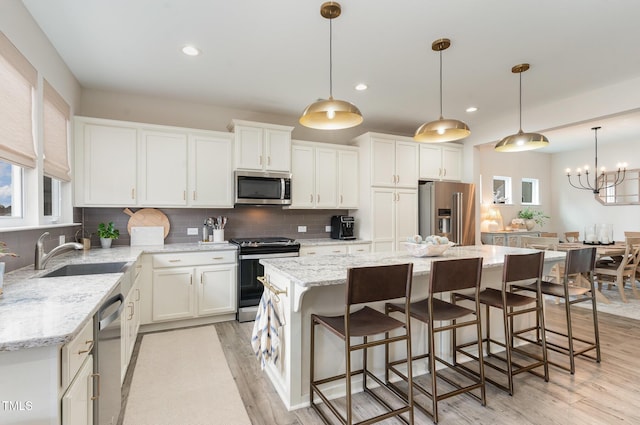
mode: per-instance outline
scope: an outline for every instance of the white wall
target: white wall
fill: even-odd
[[[524,208],[520,203],[521,197],[521,178],[533,178],[539,180],[540,205],[531,208],[540,210],[551,217],[541,229],[538,225],[535,230],[554,231],[556,221],[552,212],[552,196],[553,188],[550,171],[552,155],[533,151],[512,153],[502,153],[494,151],[494,143],[477,146],[477,155],[479,159],[479,169],[482,191],[480,195],[482,204],[492,204],[492,182],[493,176],[502,176],[511,177],[512,183],[512,205],[492,205],[500,211],[505,226],[510,224],[512,219],[517,217],[518,211]]]
[[[572,188],[568,183],[565,170],[569,168],[574,169],[588,164],[593,170],[595,152],[593,147],[583,150],[554,154],[551,159],[551,179],[553,183],[553,188],[551,202],[553,206],[551,213],[554,218],[554,231],[562,232],[567,231],[580,231],[582,236],[585,225],[601,223],[613,225],[615,240],[624,240],[624,231],[640,231],[640,205],[616,206],[604,206],[594,199],[594,195],[591,191]],[[640,169],[640,140],[630,140],[625,143],[599,146],[598,153],[598,166],[604,166],[609,170],[613,170],[618,162],[627,162],[630,169]]]

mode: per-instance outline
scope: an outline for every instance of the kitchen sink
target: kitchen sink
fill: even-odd
[[[75,276],[80,275],[102,274],[109,273],[120,273],[125,271],[128,262],[110,262],[106,263],[87,263],[66,265],[57,269],[40,276],[41,278],[48,277]]]

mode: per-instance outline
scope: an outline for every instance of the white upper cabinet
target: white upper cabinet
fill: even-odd
[[[404,188],[417,188],[418,182],[418,175],[419,159],[418,144],[407,138],[403,138],[387,135],[380,135],[373,133],[366,133],[355,140],[360,147],[361,157],[368,157],[370,162],[368,171],[370,179],[370,186]]]
[[[140,145],[140,205],[149,206],[161,205],[166,206],[185,206],[187,202],[187,134],[181,133],[151,131],[143,130]]]
[[[235,169],[267,171],[291,172],[291,133],[292,127],[238,120],[233,120],[228,129],[235,133]]]
[[[330,144],[300,141],[295,140],[292,144],[292,203],[290,208],[315,208],[322,209],[349,208],[358,208],[358,152],[354,148]]]
[[[75,118],[75,149],[76,166],[74,172],[75,196],[75,204],[79,206],[85,205],[94,206],[113,206],[137,204],[137,147],[138,129],[105,120],[99,120],[88,122]]]
[[[338,150],[338,203],[337,207],[343,209],[355,209],[359,207],[359,179],[360,181],[359,169],[358,152],[354,150]]]
[[[203,134],[189,134],[189,163],[188,204],[195,207],[228,208],[233,208],[233,190],[234,186],[232,166],[232,135],[221,133],[217,135]]]
[[[450,145],[438,144],[420,144],[420,179],[433,179],[458,181],[462,180],[462,147]]]
[[[80,117],[75,117],[76,137],[76,166],[74,178],[75,192],[75,206],[111,206],[200,207],[233,208],[233,197],[232,142],[233,136],[229,133]]]

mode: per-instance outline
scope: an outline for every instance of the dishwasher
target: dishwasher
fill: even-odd
[[[123,310],[126,291],[128,276],[126,272],[111,292],[94,317],[94,335],[96,343],[94,349],[94,373],[99,376],[94,385],[93,425],[117,425],[121,410],[121,328],[120,317]]]

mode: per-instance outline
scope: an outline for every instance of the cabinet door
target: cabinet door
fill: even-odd
[[[413,142],[396,141],[395,149],[396,187],[411,188],[417,188],[419,175],[418,169],[419,163],[419,156],[418,145]]]
[[[190,318],[194,316],[193,268],[174,268],[162,269],[153,271],[152,294],[152,318],[154,322],[158,321],[173,320],[185,318]]]
[[[236,313],[236,296],[237,292],[236,271],[236,264],[230,264],[228,265],[208,266],[196,268],[195,275],[198,287],[198,303],[197,312],[198,316],[212,315],[230,313]]]
[[[458,181],[462,179],[462,150],[459,148],[446,146],[442,146],[442,160],[443,178],[449,180],[454,180]]]
[[[396,190],[389,188],[373,188],[371,192],[372,214],[372,239],[374,251],[378,251],[383,247],[393,251],[393,246],[395,242],[395,223],[396,217],[395,213],[396,209],[395,206]]]
[[[152,206],[181,206],[186,205],[187,173],[187,134],[164,132],[156,132],[144,131],[142,136],[141,151],[141,194],[140,204]]]
[[[264,166],[263,151],[263,129],[258,127],[242,126],[235,126],[235,154],[236,168],[240,169],[257,170],[263,170]]]
[[[347,209],[357,209],[359,206],[359,185],[360,181],[359,170],[358,152],[354,151],[342,151],[338,150],[338,208]]]
[[[507,240],[507,244],[506,245],[510,247],[521,247],[520,235],[508,235],[506,236]]]
[[[377,139],[373,138],[371,142],[371,186],[383,186],[394,187],[397,179],[395,171],[395,141],[382,139]]]
[[[402,243],[407,240],[407,238],[417,234],[418,232],[418,197],[417,190],[398,190],[396,193],[395,207],[396,211],[395,217],[396,229],[395,235],[396,241],[396,250],[404,250]]]
[[[316,208],[336,208],[337,204],[337,160],[336,151],[333,149],[315,148],[315,153],[315,177],[316,199]]]
[[[270,171],[291,172],[291,131],[271,129],[266,128],[264,132],[265,153],[266,157],[263,161],[265,170]]]
[[[76,188],[83,187],[84,205],[130,205],[136,203],[137,140],[137,130],[133,128],[119,127],[103,125],[84,124],[83,130],[80,134],[81,139],[75,142],[83,144],[83,159],[84,178],[76,181]]]
[[[85,425],[93,423],[93,402],[91,398],[93,394],[93,382],[92,378],[93,368],[93,356],[89,355],[73,381],[62,398],[62,425]]]
[[[189,197],[188,203],[193,206],[206,207],[233,208],[233,193],[234,187],[232,165],[232,143],[231,138],[215,137],[196,135],[191,135],[189,142]]]
[[[314,150],[311,146],[292,145],[292,180],[291,184],[292,208],[312,208],[315,204],[315,167]]]
[[[419,175],[421,179],[440,179],[442,170],[441,167],[441,158],[442,152],[441,147],[427,144],[421,144],[419,148],[420,171]]]

